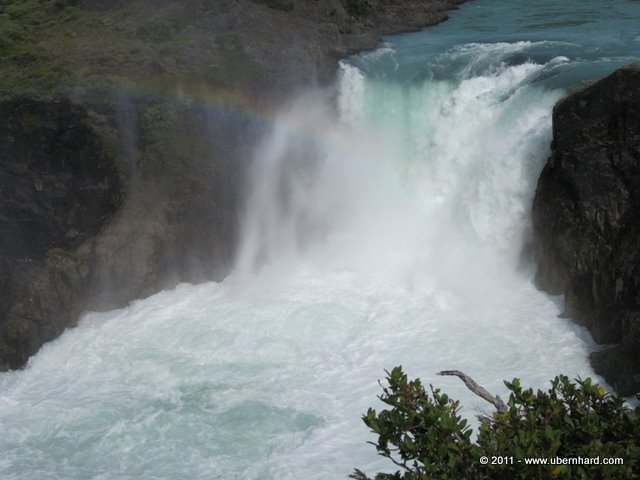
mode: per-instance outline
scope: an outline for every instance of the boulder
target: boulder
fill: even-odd
[[[592,354],[592,367],[625,395],[640,391],[640,62],[622,68],[605,78],[574,91],[555,106],[553,113],[553,133],[552,152],[539,179],[533,206],[534,252],[537,268],[536,281],[541,288],[553,294],[564,294],[566,304],[565,314],[587,327],[598,344],[616,344]]]

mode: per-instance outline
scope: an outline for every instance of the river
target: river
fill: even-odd
[[[451,20],[421,32],[387,38],[379,49],[342,61],[335,92],[310,92],[273,118],[271,128],[254,155],[235,271],[221,283],[185,284],[111,312],[85,314],[78,326],[42,348],[25,370],[0,375],[0,476],[4,479],[342,479],[356,467],[370,473],[391,467],[366,442],[374,439],[359,417],[370,406],[379,407],[377,380],[397,364],[460,400],[469,419],[490,406],[471,394],[457,379],[435,376],[442,369],[461,369],[493,393],[505,395],[504,379],[521,378],[524,384],[543,389],[555,374],[593,376],[587,356],[595,347],[586,331],[561,317],[562,300],[538,292],[532,284],[533,268],[522,251],[530,238],[530,209],[537,178],[550,150],[552,105],[580,82],[600,77],[637,58],[640,50],[640,2],[627,0],[517,1],[509,0],[473,0],[451,14]]]

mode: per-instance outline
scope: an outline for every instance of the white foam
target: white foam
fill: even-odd
[[[471,419],[484,404],[455,379],[436,377],[436,371],[452,368],[464,370],[491,391],[505,396],[502,380],[520,376],[525,384],[541,387],[558,372],[588,377],[587,353],[591,347],[583,330],[557,317],[559,310],[553,300],[535,290],[526,274],[516,271],[517,255],[527,224],[533,187],[550,141],[550,110],[559,93],[541,90],[529,82],[543,66],[527,62],[517,65],[502,64],[454,81],[431,81],[409,86],[383,84],[368,80],[355,67],[343,64],[339,101],[342,120],[323,107],[323,97],[308,96],[286,111],[256,154],[236,271],[222,284],[182,285],[117,311],[87,315],[77,327],[43,348],[24,371],[0,376],[1,477],[16,480],[32,474],[41,479],[69,478],[340,479],[357,467],[373,472],[386,466],[366,441],[372,439],[359,416],[375,404],[383,369],[402,364],[410,374],[441,387],[464,404],[463,414]]]

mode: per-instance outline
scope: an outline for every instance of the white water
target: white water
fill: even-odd
[[[4,479],[277,479],[343,479],[355,466],[371,473],[387,465],[365,441],[373,439],[359,417],[375,400],[384,371],[400,364],[412,375],[443,388],[465,406],[463,413],[471,418],[485,405],[454,379],[437,377],[435,371],[454,368],[464,370],[491,391],[505,395],[502,379],[523,378],[523,383],[542,388],[556,373],[590,376],[587,355],[590,346],[582,329],[558,318],[559,306],[532,286],[528,269],[517,269],[520,248],[528,230],[528,213],[537,175],[548,152],[551,107],[562,93],[537,87],[535,80],[567,59],[559,58],[540,66],[529,62],[509,67],[499,56],[527,45],[472,44],[448,53],[451,62],[466,54],[476,62],[448,81],[427,80],[410,86],[366,79],[356,68],[344,64],[338,98],[340,120],[325,107],[323,96],[304,97],[278,118],[272,134],[257,151],[237,270],[223,284],[183,285],[113,312],[87,315],[77,327],[43,348],[26,370],[0,377],[0,476]]]

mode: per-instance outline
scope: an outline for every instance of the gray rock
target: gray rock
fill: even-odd
[[[56,337],[81,312],[89,272],[87,242],[99,232],[121,204],[121,185],[113,160],[105,154],[101,140],[91,128],[86,110],[64,99],[50,102],[21,99],[0,103],[0,194],[0,350],[0,368],[18,367],[46,341]]]
[[[0,92],[0,369],[21,368],[40,346],[74,324],[83,310],[115,308],[183,281],[195,282],[225,277],[233,255],[237,211],[242,193],[243,170],[264,127],[260,120],[294,93],[333,81],[338,59],[356,51],[376,47],[380,35],[412,30],[446,20],[446,11],[464,0],[367,0],[363,14],[349,14],[348,2],[340,0],[303,0],[158,2],[154,0],[127,2],[119,0],[78,0],[73,13],[92,26],[68,33],[76,40],[68,44],[47,37],[58,30],[40,26],[23,40],[33,50],[48,45],[29,71],[18,64]],[[45,89],[40,82],[30,83],[38,75],[40,62],[54,72],[74,72],[68,77],[60,73]],[[157,12],[151,19],[141,14],[141,10]],[[99,23],[94,21],[96,11],[105,17]],[[254,119],[241,112],[257,112]]]
[[[533,205],[534,251],[538,268],[536,278],[538,286],[552,293],[565,295],[566,315],[587,326],[597,343],[619,345],[593,354],[592,365],[625,395],[640,391],[640,64],[632,64],[617,71],[608,77],[577,90],[558,103],[554,109],[552,153],[540,177]]]

